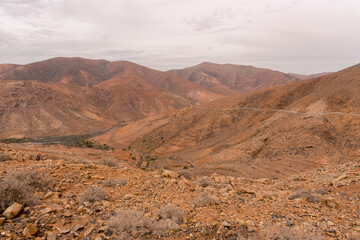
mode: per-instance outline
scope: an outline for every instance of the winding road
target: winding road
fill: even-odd
[[[360,113],[355,113],[335,112],[328,112],[318,113],[302,112],[286,110],[278,109],[273,109],[253,108],[224,108],[206,107],[194,106],[193,108],[203,109],[216,110],[244,110],[263,111],[269,111],[287,113],[291,114],[308,115],[316,116],[335,115],[341,115],[356,116],[360,117]]]
[[[278,112],[291,114],[295,114],[311,116],[323,116],[334,115],[349,116],[360,117],[360,113],[355,113],[335,112],[326,112],[318,113],[304,112],[294,111],[279,109],[275,109],[255,108],[221,108],[211,107],[193,106],[192,108],[202,109],[215,110],[223,110],[227,111],[232,110],[240,110],[261,111],[265,111]],[[131,121],[125,123],[113,130],[112,134],[109,138],[109,142],[118,146],[127,148],[113,140],[116,133],[120,128],[132,123],[136,121]]]

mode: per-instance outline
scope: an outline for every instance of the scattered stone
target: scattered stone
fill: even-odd
[[[46,232],[46,240],[57,240],[57,234],[54,232]]]
[[[28,224],[24,230],[23,231],[23,236],[29,238],[33,237],[34,236],[38,233],[39,229],[35,226],[37,225],[32,224]]]
[[[124,200],[129,200],[133,198],[134,196],[135,195],[128,193],[130,194],[126,194],[123,196]]]
[[[171,178],[174,179],[179,177],[179,174],[177,172],[168,170],[164,170],[162,174],[163,177]]]
[[[67,228],[63,229],[59,229],[59,233],[61,234],[65,234],[70,233],[71,230]]]
[[[84,225],[83,224],[79,224],[75,226],[73,230],[75,232],[76,232],[83,229],[84,227]]]
[[[0,217],[0,226],[1,226],[5,223],[6,219],[7,218]]]
[[[339,209],[340,207],[340,205],[332,198],[326,198],[328,199],[324,199],[322,202],[324,205],[330,208],[332,208]]]
[[[21,204],[14,202],[16,203],[14,203],[3,212],[3,216],[4,216],[8,219],[12,219],[16,217],[20,214],[24,207],[25,206]]]
[[[62,159],[60,160],[58,160],[55,165],[60,167],[61,166],[65,166],[66,165],[66,161]]]
[[[344,173],[339,176],[334,180],[335,182],[340,181],[349,177],[348,176],[346,173]]]
[[[87,228],[83,234],[84,237],[86,237],[90,235],[95,228],[96,225],[93,224],[88,227]]]
[[[46,193],[42,198],[42,199],[46,199],[50,198],[53,194],[54,193],[50,191]]]
[[[226,228],[230,228],[230,224],[226,221],[223,221],[221,224],[222,226]]]
[[[65,212],[67,213],[64,213],[64,217],[67,218],[69,218],[73,216],[73,214],[69,212]]]

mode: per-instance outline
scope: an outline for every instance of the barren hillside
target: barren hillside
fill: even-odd
[[[21,66],[17,65],[0,65],[0,138],[49,136],[56,135],[73,134],[97,131],[108,128],[120,122],[133,120],[190,105],[194,101],[200,101],[221,96],[201,86],[169,73],[154,70],[125,61],[111,62],[103,60],[91,60],[79,58],[56,58]]]
[[[186,167],[193,168],[196,173],[206,174],[219,173],[256,177],[275,177],[286,176],[325,165],[341,163],[360,157],[360,64],[336,73],[292,84],[226,98],[171,113],[145,119],[120,129],[113,135],[116,142],[124,146],[130,146],[140,152],[158,156],[157,160],[153,162],[154,166],[164,166],[176,169]]]
[[[294,76],[276,71],[249,66],[226,64],[217,64],[205,62],[198,65],[188,68],[168,71],[193,82],[194,82],[207,87],[220,94],[231,95],[272,87],[299,81],[300,79]]]

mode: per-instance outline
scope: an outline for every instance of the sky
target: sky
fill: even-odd
[[[11,63],[24,64],[43,60],[54,57],[81,57],[94,59],[119,60],[131,61],[154,69],[165,70],[188,67],[202,62],[227,63],[269,68],[278,71],[306,74],[335,71],[360,63],[360,0],[172,0],[0,0],[0,63]]]

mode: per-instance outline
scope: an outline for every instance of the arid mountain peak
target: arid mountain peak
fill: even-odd
[[[170,72],[206,87],[210,88],[218,93],[228,95],[233,95],[254,90],[263,89],[275,86],[292,83],[293,82],[299,81],[299,78],[283,73],[277,71],[249,66],[228,64],[218,64],[207,62],[200,63],[202,64],[187,68],[168,71]]]

